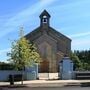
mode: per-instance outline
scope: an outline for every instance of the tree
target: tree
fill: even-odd
[[[75,51],[75,53],[78,57],[79,59],[82,63],[82,69],[85,70],[90,70],[90,50],[86,50],[78,51],[79,50]]]
[[[14,42],[12,42],[11,51],[12,52],[8,53],[8,57],[9,55],[10,57],[9,61],[13,64],[14,64],[17,70],[25,70],[23,69],[27,66],[29,66],[36,62],[39,62],[40,58],[40,56],[37,51],[37,48],[34,46],[36,45],[34,45],[30,42],[27,40],[26,39],[23,34],[23,30],[21,27],[20,34],[20,39],[18,40],[14,40]]]
[[[9,63],[4,62],[0,62],[0,70],[13,70],[14,69],[14,65],[13,65]]]
[[[78,57],[75,53],[71,52],[70,55],[70,57],[74,64],[74,69],[77,70],[81,70],[82,68],[82,64]]]

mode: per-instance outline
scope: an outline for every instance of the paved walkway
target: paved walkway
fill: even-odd
[[[58,79],[58,73],[39,73],[39,78],[40,80],[51,79]]]
[[[34,87],[58,87],[70,85],[81,85],[83,83],[89,83],[90,85],[90,80],[33,80],[29,81],[23,81],[23,83],[25,86]],[[8,86],[11,84],[8,82],[0,82],[0,86]],[[21,85],[21,82],[15,82],[15,85]]]

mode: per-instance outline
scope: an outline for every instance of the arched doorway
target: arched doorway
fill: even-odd
[[[40,72],[44,73],[48,73],[49,71],[49,62],[46,60],[42,60],[44,61],[40,62]]]

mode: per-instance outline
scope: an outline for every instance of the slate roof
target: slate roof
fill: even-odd
[[[53,28],[49,26],[47,26],[49,27],[45,29],[48,29],[46,31],[48,35],[55,39],[60,39],[68,41],[72,42],[71,41],[71,39],[59,32]],[[32,41],[38,38],[42,35],[42,33],[44,30],[41,25],[35,29],[31,32],[26,35],[25,37],[30,40]],[[45,9],[40,15],[39,17],[41,18],[45,15],[49,18],[50,18],[50,15]],[[48,19],[48,20],[49,20],[50,19]]]
[[[71,39],[59,32],[53,28],[51,27],[49,27],[47,31],[47,34],[50,35],[52,38],[57,37],[59,39],[61,39],[66,40],[64,39],[71,41]],[[35,29],[31,32],[29,33],[25,36],[25,37],[32,40],[35,39],[36,39],[42,35],[42,31],[44,30],[40,30],[43,28],[39,27]],[[38,36],[35,38],[33,37]],[[39,34],[38,35],[38,33],[39,33]],[[53,35],[51,35],[51,34],[52,34]]]
[[[49,17],[50,18],[51,17],[49,13],[45,10],[40,14],[39,18],[40,17],[43,17],[45,15]]]

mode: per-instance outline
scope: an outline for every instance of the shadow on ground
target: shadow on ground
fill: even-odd
[[[28,86],[24,85],[2,85],[1,87],[0,85],[0,90],[6,90],[9,88],[28,88]],[[5,89],[6,87],[7,89]]]
[[[87,83],[81,83],[81,87],[90,87],[90,82],[85,82]]]
[[[81,83],[70,83],[64,86],[65,87],[75,86],[86,87],[90,87],[90,82],[85,82]]]

